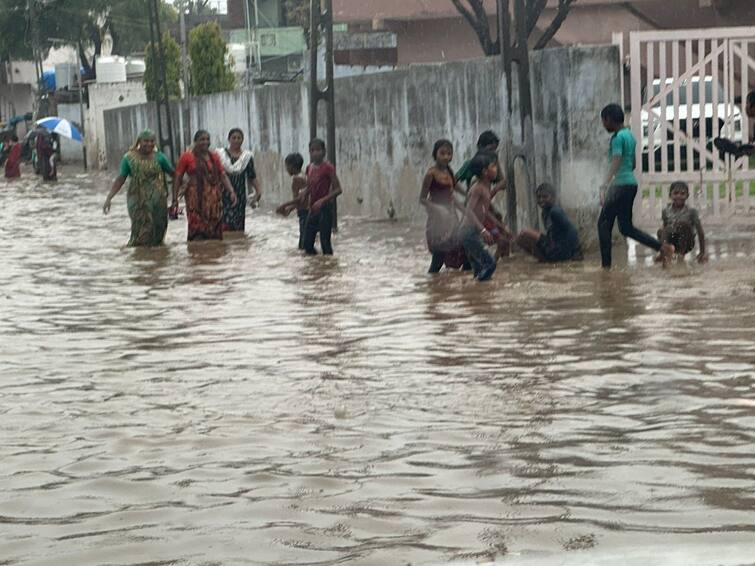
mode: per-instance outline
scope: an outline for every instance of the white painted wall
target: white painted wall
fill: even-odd
[[[146,102],[146,94],[143,83],[139,81],[128,81],[124,83],[94,83],[89,85],[89,108],[85,127],[88,163],[95,167],[104,168],[107,163],[107,156],[105,146],[105,132],[104,111],[139,104]]]

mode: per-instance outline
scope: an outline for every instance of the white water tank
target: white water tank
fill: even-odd
[[[97,83],[115,83],[126,82],[127,78],[125,61],[122,57],[114,56],[101,56],[97,58],[97,65],[96,69],[97,77]]]
[[[56,88],[57,90],[77,88],[78,78],[78,71],[76,65],[72,63],[63,63],[55,65],[55,74]]]
[[[128,59],[126,62],[126,72],[127,76],[143,76],[146,70],[146,65],[144,60],[140,59]]]
[[[234,73],[242,73],[246,71],[246,57],[247,49],[245,44],[241,43],[230,43],[228,46],[228,50],[226,58],[226,62],[231,65],[231,68]]]

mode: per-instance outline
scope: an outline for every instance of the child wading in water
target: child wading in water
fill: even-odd
[[[498,243],[495,257],[496,261],[502,257],[508,257],[510,252],[510,236],[503,226],[503,215],[491,204],[488,218],[485,225],[496,237]],[[497,154],[500,142],[500,138],[491,130],[486,130],[480,134],[477,143],[477,154],[486,152]],[[463,164],[457,173],[457,179],[459,183],[466,183],[467,193],[471,187],[474,176],[471,169],[472,159]],[[506,190],[506,182],[499,166],[499,175],[494,181],[492,192],[493,198],[497,194]]]
[[[298,210],[299,232],[298,249],[304,250],[304,238],[308,213],[308,203],[307,178],[302,174],[302,170],[304,162],[302,155],[298,153],[291,153],[285,159],[285,165],[287,173],[292,177],[291,182],[292,200],[281,205],[276,211],[279,215],[288,216],[294,209]]]
[[[304,249],[307,254],[313,255],[317,253],[314,246],[318,231],[323,255],[333,255],[331,237],[334,221],[334,200],[343,192],[333,164],[325,160],[326,154],[326,146],[324,141],[320,139],[313,139],[309,145],[310,158],[311,162],[306,171],[309,200],[309,211],[305,226],[303,242]]]
[[[604,127],[608,132],[613,134],[610,141],[609,155],[611,163],[606,182],[601,188],[601,200],[602,208],[598,223],[598,230],[603,268],[611,268],[612,229],[617,218],[621,234],[657,251],[665,257],[673,256],[674,250],[673,245],[662,243],[634,226],[632,220],[633,205],[639,184],[634,175],[636,142],[630,130],[624,127],[625,114],[618,104],[611,104],[602,109],[601,116]]]
[[[536,191],[537,203],[542,210],[542,219],[545,230],[544,234],[532,229],[524,229],[517,237],[516,241],[518,245],[541,261],[551,263],[566,261],[573,259],[582,259],[578,234],[576,229],[561,207],[556,204],[556,190],[552,185],[545,183],[539,186]]]
[[[689,195],[689,186],[683,182],[676,182],[671,185],[669,193],[671,202],[662,212],[663,227],[658,231],[658,236],[661,241],[674,247],[677,254],[682,257],[693,250],[695,246],[695,235],[699,235],[700,250],[696,260],[703,264],[707,259],[705,241],[705,236],[697,210],[686,205]],[[659,255],[655,260],[663,261],[663,256]]]
[[[429,169],[424,178],[420,194],[420,204],[426,208],[428,215],[426,229],[427,244],[432,257],[429,273],[438,273],[444,265],[450,268],[460,269],[464,262],[464,255],[457,239],[458,217],[456,213],[457,204],[454,195],[454,191],[464,193],[457,185],[455,176],[449,164],[453,158],[453,144],[448,140],[442,139],[435,142],[432,154],[436,164]]]
[[[479,281],[485,281],[491,278],[496,268],[496,262],[486,249],[484,244],[492,245],[496,241],[493,235],[489,232],[484,223],[488,217],[492,198],[492,184],[498,175],[498,163],[497,156],[493,153],[477,153],[470,165],[470,169],[477,180],[469,192],[464,220],[461,229],[461,236],[465,251],[474,271],[474,276]]]

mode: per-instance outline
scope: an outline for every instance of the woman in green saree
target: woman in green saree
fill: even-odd
[[[167,202],[168,194],[166,176],[173,178],[173,168],[165,155],[155,150],[155,135],[149,130],[144,130],[138,137],[135,143],[122,159],[118,176],[114,181],[103,207],[104,214],[109,214],[112,199],[122,188],[127,178],[131,179],[128,187],[127,200],[128,211],[131,221],[131,236],[127,246],[157,246],[163,243],[168,223],[168,209]]]

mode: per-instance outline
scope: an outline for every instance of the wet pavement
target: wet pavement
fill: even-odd
[[[104,177],[64,177],[58,185],[0,184],[0,564],[434,564],[499,560],[504,564],[614,564],[664,555],[667,564],[755,564],[755,230],[709,230],[711,258],[709,265],[681,264],[664,271],[633,245],[615,271],[603,273],[596,256],[561,267],[540,266],[520,255],[502,264],[490,284],[477,284],[464,274],[425,275],[429,260],[419,225],[342,218],[335,258],[304,258],[295,250],[297,222],[254,211],[245,235],[224,242],[186,245],[184,220],[171,223],[165,248],[150,250],[125,249],[129,231],[124,190],[107,218],[100,211],[110,180]]]

